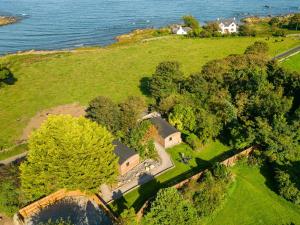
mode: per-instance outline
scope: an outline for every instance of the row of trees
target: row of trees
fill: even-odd
[[[289,166],[292,162],[300,160],[299,151],[300,131],[300,73],[288,71],[278,66],[276,62],[269,61],[267,56],[268,46],[263,42],[257,42],[247,48],[243,55],[232,55],[220,60],[214,60],[204,65],[201,71],[185,78],[180,70],[179,62],[163,62],[159,64],[149,84],[150,93],[156,100],[156,108],[169,117],[169,121],[181,131],[187,135],[188,139],[193,139],[192,145],[197,147],[197,139],[195,143],[195,134],[203,145],[209,139],[219,137],[235,148],[242,148],[253,145],[260,145],[264,150],[263,155],[270,163],[275,172],[281,171],[289,174],[291,182],[297,188],[295,181],[298,173],[291,172],[296,168]],[[289,171],[285,168],[295,168]]]

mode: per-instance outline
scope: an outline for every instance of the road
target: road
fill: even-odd
[[[286,58],[296,54],[300,52],[300,46],[298,46],[289,50],[274,57],[272,60],[282,60]]]

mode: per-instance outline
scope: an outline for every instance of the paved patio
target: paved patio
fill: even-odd
[[[143,184],[147,183],[151,180],[156,176],[161,174],[174,167],[174,165],[171,159],[171,158],[165,150],[160,144],[156,143],[155,144],[157,151],[160,158],[160,165],[144,173],[142,173],[137,177],[136,177],[129,182],[113,190],[110,189],[108,185],[102,185],[101,188],[101,198],[108,203],[123,196],[123,195],[131,190],[136,188]]]

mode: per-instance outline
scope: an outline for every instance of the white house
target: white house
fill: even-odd
[[[182,35],[187,35],[189,31],[193,30],[189,27],[176,26],[172,28],[172,32],[173,34]]]
[[[238,26],[235,18],[231,19],[225,20],[223,20],[218,19],[217,21],[220,29],[220,32],[223,34],[227,34],[236,33],[238,28]]]

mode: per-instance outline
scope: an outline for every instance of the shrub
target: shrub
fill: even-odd
[[[257,35],[257,31],[249,25],[241,25],[239,28],[239,35],[242,36],[251,36],[255,37]]]
[[[18,198],[19,198],[18,190],[13,182],[8,180],[1,180],[0,185],[0,212],[2,212],[9,216],[11,216],[16,212],[18,211],[19,206],[19,202]]]
[[[204,177],[199,184],[198,191],[195,192],[193,196],[193,202],[199,216],[202,217],[207,216],[214,212],[221,205],[224,200],[226,196],[226,190],[228,186],[228,183],[221,179],[217,179],[213,177],[209,171],[207,171]]]
[[[285,37],[286,36],[286,32],[284,30],[280,29],[276,29],[272,34],[272,36],[277,37]]]
[[[186,139],[187,144],[194,150],[198,150],[203,146],[202,143],[198,137],[194,134],[189,134]]]
[[[215,163],[212,168],[212,173],[214,176],[215,177],[219,179],[227,179],[229,177],[230,173],[226,166],[220,163]]]
[[[256,41],[255,43],[247,47],[246,51],[245,49],[245,54],[266,54],[268,52],[269,48],[267,43],[266,42]]]
[[[199,22],[196,18],[191,15],[185,15],[187,16],[183,16],[182,18],[184,22],[185,26],[192,28],[194,30],[196,30],[200,28],[200,26]]]
[[[166,225],[175,224],[180,225],[191,224],[195,225],[199,224],[199,221],[196,210],[190,202],[184,199],[182,195],[174,188],[168,188],[159,190],[154,202],[152,202],[149,212],[145,215],[144,219],[143,224],[148,225]]]
[[[143,121],[135,128],[130,132],[128,137],[126,138],[129,140],[125,140],[129,146],[135,149],[143,159],[147,158],[151,158],[155,159],[157,156],[157,152],[155,148],[154,142],[154,138],[157,134],[157,130],[154,125],[152,125],[150,121],[146,120],[144,121]]]
[[[277,170],[275,173],[275,179],[277,182],[278,186],[279,194],[286,199],[294,203],[299,205],[300,203],[300,193],[294,182],[291,181],[290,175],[286,172],[281,170]]]
[[[127,209],[122,212],[120,216],[121,216],[121,224],[124,225],[136,225],[138,224],[137,217],[135,213],[135,210],[132,208],[128,209]]]

